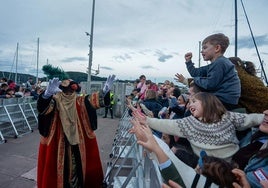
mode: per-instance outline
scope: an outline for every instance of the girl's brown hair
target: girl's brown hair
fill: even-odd
[[[227,110],[226,109],[224,106],[216,96],[210,93],[206,92],[198,92],[192,97],[194,98],[201,101],[203,109],[203,122],[208,123],[215,123],[220,121],[222,117],[222,115],[226,113]]]
[[[203,157],[203,165],[201,173],[210,180],[221,187],[226,187],[231,188],[233,187],[232,183],[237,181],[236,177],[232,172],[233,169],[238,167],[239,166],[235,163],[229,163],[223,159],[218,158],[211,156],[207,156],[207,155]]]
[[[245,69],[247,72],[248,73],[253,76],[256,76],[257,73],[256,72],[255,66],[253,62],[247,61],[244,62]]]
[[[250,61],[243,61],[238,57],[229,57],[229,59],[236,67],[240,67],[244,69],[247,73],[253,76],[256,76],[257,73],[256,70],[254,63]]]

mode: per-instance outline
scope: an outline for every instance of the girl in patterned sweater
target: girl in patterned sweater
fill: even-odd
[[[218,157],[230,161],[231,157],[239,150],[239,142],[236,136],[236,130],[244,130],[251,127],[260,125],[264,118],[264,114],[258,114],[254,113],[250,114],[245,114],[227,111],[220,101],[212,94],[205,92],[200,92],[191,97],[189,107],[192,115],[181,119],[159,119],[146,117],[134,111],[133,116],[141,123],[139,124],[147,125],[151,128],[167,134],[186,138],[190,143],[194,153],[192,157],[192,162],[189,166],[195,167],[197,164],[199,154],[201,150],[205,150],[209,156]]]

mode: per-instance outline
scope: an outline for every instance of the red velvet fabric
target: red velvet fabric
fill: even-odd
[[[64,163],[65,145],[63,129],[61,123],[59,116],[56,110],[52,125],[50,129],[49,137],[41,137],[39,149],[38,161],[37,178],[37,182],[38,188],[64,188]],[[79,117],[80,123],[78,123],[79,134],[80,142],[79,147],[81,158],[83,175],[84,185],[85,188],[96,188],[101,187],[103,179],[103,174],[101,162],[96,138],[95,134],[90,127],[88,115],[87,115],[84,103],[84,98],[80,96],[77,100],[77,109]]]

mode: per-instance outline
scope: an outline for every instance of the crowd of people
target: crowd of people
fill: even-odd
[[[192,60],[193,54],[189,52],[185,54],[185,64],[191,77],[187,79],[180,72],[175,75],[175,80],[188,86],[188,91],[184,91],[174,82],[167,80],[163,83],[157,84],[142,74],[135,82],[133,92],[126,98],[132,125],[130,132],[136,135],[137,143],[156,155],[159,164],[159,168],[165,183],[162,187],[186,187],[180,172],[161,146],[157,143],[157,139],[162,139],[168,146],[175,156],[189,167],[195,169],[197,174],[201,174],[206,177],[209,183],[214,183],[222,187],[246,188],[251,187],[268,188],[268,88],[257,76],[253,62],[243,61],[237,57],[226,58],[224,54],[229,45],[229,38],[223,34],[219,33],[208,36],[203,40],[201,53],[205,61],[211,61],[208,65],[196,68]],[[81,89],[78,83],[70,79],[61,81],[55,77],[44,90],[38,83],[34,84],[31,77],[25,84],[19,86],[13,81],[2,77],[1,82],[0,98],[7,98],[32,96],[37,99],[38,117],[38,126],[41,137],[38,159],[38,187],[47,187],[56,185],[60,187],[100,187],[103,176],[95,133],[97,126],[96,108],[105,107],[105,119],[109,110],[112,119],[114,114],[112,110],[114,94],[110,92],[115,76],[109,76],[101,92],[95,92],[90,95],[76,95]]]
[[[142,145],[147,151],[154,152],[159,162],[159,168],[165,182],[164,187],[185,187],[180,171],[176,168],[163,149],[155,140],[159,138],[163,139],[178,158],[191,168],[195,169],[197,174],[201,174],[205,176],[208,182],[217,184],[221,187],[257,187],[268,188],[268,87],[257,77],[255,68],[253,63],[249,61],[243,61],[237,57],[226,58],[224,54],[229,44],[229,38],[223,34],[219,33],[208,36],[203,40],[201,53],[205,61],[211,61],[207,66],[195,67],[191,59],[193,55],[189,52],[185,54],[185,63],[191,78],[186,78],[178,72],[175,76],[176,81],[186,84],[190,89],[186,92],[182,92],[178,86],[172,82],[167,80],[162,84],[158,84],[146,79],[146,75],[141,75],[136,81],[135,87],[126,100],[130,115],[133,117],[131,121],[133,126],[130,132],[136,135],[138,144]]]
[[[37,100],[40,93],[43,92],[44,88],[42,87],[40,82],[36,83],[34,83],[32,78],[30,76],[26,83],[20,84],[20,85],[16,83],[12,80],[7,79],[6,77],[2,77],[0,80],[0,98],[6,98],[4,99],[14,98],[18,97],[18,98],[26,96],[33,96],[34,99]]]

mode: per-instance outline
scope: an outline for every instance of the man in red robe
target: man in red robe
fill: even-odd
[[[38,126],[41,137],[39,149],[37,175],[37,184],[38,188],[51,188],[55,187],[60,188],[92,188],[102,187],[103,173],[96,137],[94,131],[97,127],[97,119],[96,108],[104,107],[103,98],[112,85],[115,77],[114,75],[107,78],[103,91],[92,93],[91,96],[78,96],[77,93],[81,88],[76,82],[69,80],[59,81],[58,77],[50,81],[45,92],[40,95],[37,104],[37,108],[39,112],[38,119],[39,121]]]

